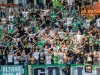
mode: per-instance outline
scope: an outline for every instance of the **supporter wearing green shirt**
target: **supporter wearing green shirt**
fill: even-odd
[[[76,7],[73,7],[71,12],[73,17],[74,17],[77,11],[78,10],[74,8]]]
[[[35,26],[34,27],[34,32],[37,33],[40,28],[40,27],[41,26],[37,25]]]
[[[44,0],[39,0],[39,6],[40,10],[41,8],[44,9]]]
[[[66,17],[67,16],[68,16],[69,13],[69,9],[67,5],[65,8]]]
[[[16,19],[15,17],[12,22],[12,24],[16,24],[18,21],[17,17]]]
[[[68,44],[70,39],[70,36],[68,35],[68,31],[66,34],[65,32],[64,39],[66,42],[66,44]]]
[[[54,64],[58,64],[58,56],[54,56],[53,58],[54,60]]]
[[[8,33],[12,35],[14,31],[13,29],[8,29]]]
[[[66,32],[64,36],[65,41],[66,40],[70,39],[70,35],[69,37],[68,32]]]
[[[55,28],[55,24],[54,24],[56,20],[57,15],[55,15],[57,14],[53,11],[50,16],[51,16],[51,27]]]
[[[8,41],[6,45],[8,47],[12,46],[13,43],[10,41]]]
[[[53,8],[56,8],[56,4],[57,0],[52,0],[52,4]]]
[[[57,17],[56,13],[53,11],[51,15],[51,19],[53,22],[56,21],[56,17]]]
[[[46,41],[45,39],[39,39],[41,40],[36,43],[36,44],[39,49],[42,49],[43,46]]]
[[[1,23],[0,28],[0,35],[2,38],[3,32],[3,27],[4,27]]]
[[[54,64],[58,64],[59,57],[57,51],[55,51],[52,55],[52,56],[54,63]]]
[[[22,17],[23,24],[26,24],[26,17]]]
[[[62,10],[63,6],[61,5],[61,1],[58,1],[56,0],[56,7],[60,7]]]
[[[74,47],[74,43],[73,42],[70,46],[70,50],[69,48],[70,51],[71,53]]]
[[[72,30],[73,32],[77,32],[78,30],[78,24],[75,19],[74,22],[72,24]]]

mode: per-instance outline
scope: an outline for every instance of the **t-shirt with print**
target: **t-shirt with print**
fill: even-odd
[[[14,56],[14,64],[19,64],[19,56]]]
[[[67,18],[67,21],[68,25],[72,23],[73,17],[69,18]]]
[[[13,56],[14,55],[10,54],[8,56],[8,63],[12,63],[13,61]]]
[[[34,56],[34,57],[37,61],[39,58],[39,52],[35,52],[31,55]]]
[[[3,24],[4,23],[5,25],[6,21],[6,18],[1,18]]]
[[[83,43],[82,42],[82,40],[83,36],[78,34],[74,36],[77,38],[77,42]]]
[[[88,28],[90,25],[90,20],[86,20],[86,24]]]
[[[100,19],[98,19],[96,20],[97,24],[97,27],[100,27]]]
[[[45,55],[40,53],[39,58],[39,64],[44,64],[45,62]]]
[[[59,36],[59,37],[63,37],[64,33],[65,32],[58,32]]]
[[[14,29],[14,25],[12,24],[8,24],[8,29]]]
[[[22,65],[24,65],[25,60],[19,60],[19,64]]]
[[[24,12],[21,13],[25,16],[23,17],[27,17],[28,11]]]
[[[12,15],[13,16],[9,16],[9,21],[13,21],[14,16]]]
[[[72,10],[72,16],[74,17],[77,11],[78,10]]]

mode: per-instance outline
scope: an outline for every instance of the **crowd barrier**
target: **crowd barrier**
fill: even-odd
[[[71,70],[71,74],[69,75],[100,75],[100,66],[98,65],[71,65],[70,72]]]
[[[8,65],[0,66],[0,75],[100,75],[100,66],[98,65],[91,65],[93,66],[89,65],[71,65],[59,64],[61,65],[55,64],[51,64],[53,65],[24,65],[26,66],[20,65]]]

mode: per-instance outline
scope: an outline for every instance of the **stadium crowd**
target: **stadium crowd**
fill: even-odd
[[[92,2],[92,3],[88,0],[84,1],[86,0],[69,0],[69,3],[67,0],[63,0],[63,2],[59,1],[55,7],[55,2],[53,5],[53,2],[47,2],[45,6],[43,3],[43,0],[39,0],[39,8],[37,7],[28,7],[30,6],[22,7],[21,5],[14,7],[9,7],[1,6],[0,9],[0,65],[19,65],[36,64],[87,64],[85,63],[92,64],[96,64],[96,65],[100,64],[100,17],[98,16],[92,16],[94,17],[88,16],[82,16],[81,11],[80,11],[82,6],[86,6],[89,5],[91,6],[97,2],[97,1]],[[49,1],[51,0],[46,0]]]

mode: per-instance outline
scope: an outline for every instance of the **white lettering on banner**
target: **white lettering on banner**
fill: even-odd
[[[6,71],[5,72],[8,70],[4,67],[2,71]]]
[[[3,73],[3,75],[13,75],[13,73]]]
[[[21,66],[1,66],[1,75],[22,75],[23,73],[23,67]]]
[[[18,66],[14,67],[2,67],[4,73],[5,72],[17,72],[15,71],[20,72],[21,71],[21,67],[16,67]]]
[[[3,75],[21,75],[21,73],[15,73],[17,74],[9,73],[3,73]]]
[[[21,75],[21,73],[16,73],[16,75]]]

